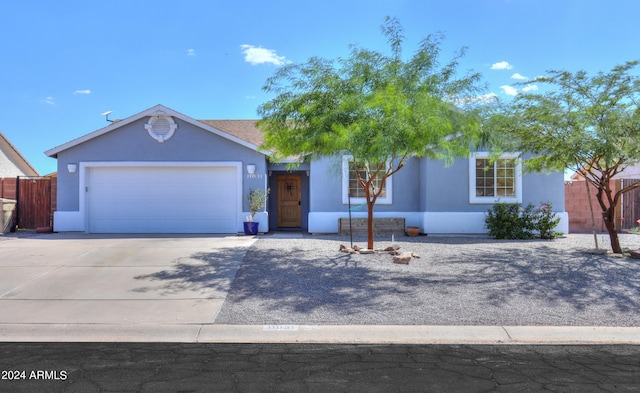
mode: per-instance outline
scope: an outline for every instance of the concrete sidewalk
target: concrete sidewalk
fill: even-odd
[[[366,326],[346,325],[342,326],[276,325],[256,326],[252,325],[176,324],[145,325],[81,324],[0,324],[0,339],[5,342],[163,342],[206,343],[306,343],[341,344],[479,344],[502,345],[537,344],[569,345],[584,344],[615,344],[640,345],[640,327],[577,327],[545,326]]]

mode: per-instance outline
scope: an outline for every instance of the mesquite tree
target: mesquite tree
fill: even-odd
[[[613,179],[628,167],[640,163],[640,77],[631,73],[638,64],[636,60],[614,67],[609,73],[600,72],[590,77],[585,71],[572,73],[568,71],[548,71],[547,75],[528,82],[550,88],[547,92],[519,94],[512,103],[488,120],[487,126],[493,138],[508,141],[506,149],[535,153],[534,157],[525,162],[527,167],[535,171],[572,169],[578,171],[596,190],[596,196],[609,237],[613,253],[622,253],[615,224],[615,209],[624,193],[640,186],[640,182],[616,191],[612,187]]]
[[[403,167],[406,161],[412,157],[426,157],[451,161],[453,157],[467,155],[479,134],[479,122],[472,107],[478,101],[468,98],[475,96],[481,91],[479,73],[469,73],[461,77],[457,73],[458,62],[465,52],[465,47],[442,67],[438,60],[442,35],[430,35],[421,42],[416,52],[408,59],[404,59],[402,51],[403,30],[397,19],[387,18],[381,28],[390,46],[390,53],[352,47],[348,57],[331,60],[314,57],[302,64],[291,64],[283,66],[265,83],[264,90],[276,96],[257,109],[262,118],[257,125],[265,134],[264,148],[274,151],[275,158],[296,157],[307,160],[342,154],[352,155],[356,178],[364,191],[368,210],[368,249],[374,249],[373,212],[376,201],[384,188],[387,179]]]

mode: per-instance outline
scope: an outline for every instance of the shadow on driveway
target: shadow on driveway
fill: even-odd
[[[208,293],[213,298],[224,298],[229,289],[231,284],[242,261],[244,250],[236,248],[221,248],[213,252],[201,252],[195,253],[186,258],[178,258],[173,267],[150,274],[136,276],[134,279],[149,283],[133,290],[137,292],[156,292],[162,295],[174,295],[187,292]]]

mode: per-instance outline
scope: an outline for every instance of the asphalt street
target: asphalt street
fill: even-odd
[[[1,369],[0,392],[294,392],[582,392],[634,392],[640,390],[640,346],[618,346],[444,345],[364,345],[296,344],[86,343],[0,343]]]

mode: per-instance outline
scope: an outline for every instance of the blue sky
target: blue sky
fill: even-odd
[[[430,33],[443,32],[446,38],[441,53],[443,62],[449,60],[455,51],[465,45],[470,49],[460,65],[460,71],[474,70],[482,73],[491,93],[505,100],[513,98],[515,82],[540,75],[550,69],[605,71],[628,60],[640,59],[640,29],[636,18],[640,15],[640,1],[632,0],[334,0],[312,1],[300,0],[242,1],[168,0],[138,1],[134,0],[78,1],[0,0],[0,129],[42,175],[56,171],[56,161],[45,156],[44,151],[108,125],[101,113],[112,110],[111,119],[128,117],[157,104],[162,104],[196,119],[257,119],[256,108],[270,98],[262,90],[263,83],[282,64],[304,62],[312,56],[331,58],[347,56],[350,44],[383,51],[388,47],[379,27],[387,15],[397,17],[405,29],[405,53],[411,54],[420,40]]]

